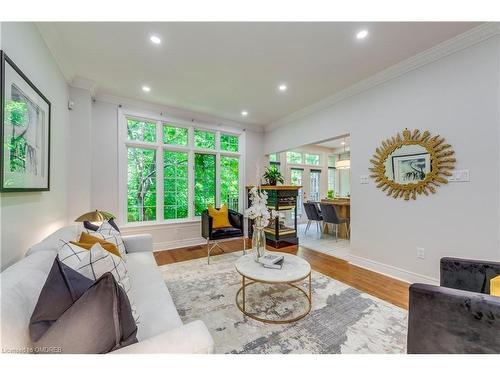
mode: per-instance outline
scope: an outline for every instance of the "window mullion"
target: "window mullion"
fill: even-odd
[[[162,122],[158,120],[156,130],[157,144],[156,167],[156,187],[157,191],[156,200],[156,213],[157,221],[163,222],[164,218],[164,164],[163,149],[162,145],[163,141],[163,133]]]
[[[188,218],[192,220],[195,216],[194,213],[194,191],[195,187],[194,178],[194,153],[193,149],[194,145],[194,128],[189,126],[188,131],[188,146],[190,149],[188,153]]]
[[[216,142],[216,151],[217,151],[216,155],[215,176],[215,206],[220,208],[221,204],[221,195],[220,197],[221,191],[221,183],[220,172],[221,168],[220,167],[221,163],[220,144],[220,131],[217,131],[215,140]]]

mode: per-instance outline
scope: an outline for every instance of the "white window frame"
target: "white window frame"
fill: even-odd
[[[284,152],[285,156],[285,160],[287,165],[294,166],[315,167],[322,167],[324,163],[323,158],[321,153],[304,150],[297,149],[294,149]],[[289,152],[300,153],[301,155],[301,163],[289,163],[288,160],[288,154]],[[313,155],[315,155],[319,157],[319,164],[309,164],[305,162],[305,158],[306,154]]]
[[[245,130],[195,122],[151,113],[119,108],[118,113],[118,179],[119,221],[122,226],[126,227],[200,222],[201,218],[194,215],[194,153],[200,153],[216,155],[216,206],[220,206],[220,156],[238,157],[238,173],[239,195],[238,204],[240,213],[244,209],[245,151]],[[127,159],[127,147],[136,147],[156,150],[156,176],[157,180],[156,193],[156,221],[127,222]],[[164,219],[163,199],[164,195],[163,168],[163,151],[168,151],[188,152],[188,217],[180,219]],[[156,123],[156,143],[128,140],[127,133],[127,118]],[[163,127],[165,123],[174,126],[188,129],[188,146],[163,144]],[[194,147],[194,129],[214,132],[216,145],[215,149],[198,148]],[[238,136],[238,152],[220,150],[220,134]]]

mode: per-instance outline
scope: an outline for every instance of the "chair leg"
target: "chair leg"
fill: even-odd
[[[347,237],[350,241],[350,224],[349,222],[345,222],[346,227],[346,231]]]
[[[207,241],[207,263],[209,266],[210,262],[210,250],[211,252],[210,246],[210,242],[208,238]]]
[[[307,232],[311,224],[311,220],[308,220],[308,222],[306,226],[306,228],[304,234],[307,234]]]

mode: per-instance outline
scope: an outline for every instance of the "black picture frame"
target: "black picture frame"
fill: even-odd
[[[51,103],[12,60],[7,55],[3,50],[0,50],[0,192],[25,192],[46,191],[50,191],[50,168],[51,146]],[[5,115],[5,81],[6,64],[8,64],[25,82],[47,105],[48,110],[47,119],[47,141],[46,145],[47,159],[47,177],[46,186],[42,187],[8,187],[4,186],[5,182],[4,159]]]

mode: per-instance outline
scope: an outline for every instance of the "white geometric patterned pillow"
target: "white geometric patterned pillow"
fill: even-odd
[[[120,233],[107,222],[106,221],[94,232],[82,227],[82,230],[94,236],[112,243],[116,245],[117,249],[118,249],[123,260],[126,261],[127,259],[125,247]]]
[[[58,255],[61,262],[88,278],[95,281],[105,273],[110,272],[114,277],[117,282],[125,291],[129,299],[133,316],[137,325],[139,322],[139,316],[131,296],[131,285],[127,270],[123,259],[107,251],[98,243],[94,244],[89,251],[78,246],[62,240],[62,245],[59,250]]]

